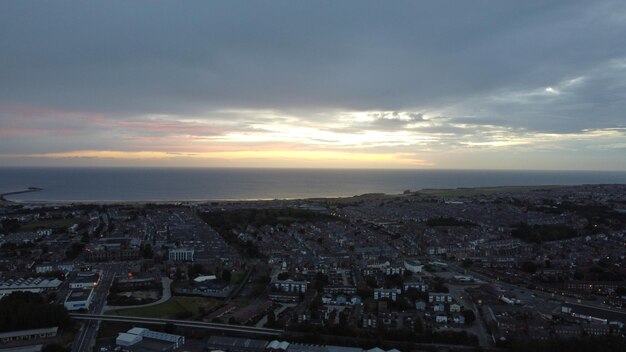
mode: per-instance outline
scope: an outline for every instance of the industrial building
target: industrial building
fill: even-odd
[[[99,273],[94,273],[89,272],[85,273],[79,273],[75,280],[72,281],[69,285],[70,288],[75,289],[84,289],[93,288],[97,287],[97,286],[100,281],[100,277],[101,277]]]
[[[148,329],[137,327],[135,327],[124,333],[119,333],[115,343],[119,346],[132,351],[139,350],[171,351],[179,348],[183,346],[185,342],[185,337],[183,336],[177,335],[154,331]]]
[[[26,330],[12,331],[0,333],[0,341],[3,343],[8,343],[12,341],[25,340],[43,339],[57,337],[58,327],[49,327],[47,328],[32,329]]]
[[[70,311],[78,310],[83,309],[88,309],[93,299],[94,293],[93,289],[72,289],[68,295],[64,303],[65,308]]]
[[[420,261],[416,260],[405,260],[404,265],[406,269],[414,273],[421,273],[423,270],[424,266]]]
[[[63,283],[59,279],[33,278],[20,278],[18,279],[0,280],[0,299],[5,296],[10,294],[13,292],[27,292],[40,293],[45,291],[58,289],[58,287]]]

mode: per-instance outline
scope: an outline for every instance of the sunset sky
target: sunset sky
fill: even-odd
[[[626,170],[626,1],[228,1],[130,1],[4,1],[0,3],[0,166],[164,166],[513,169]]]

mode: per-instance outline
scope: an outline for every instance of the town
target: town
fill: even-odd
[[[472,188],[410,191],[398,195],[368,194],[353,197],[294,200],[137,203],[21,203],[2,201],[0,209],[0,350],[23,351],[286,351],[306,352],[530,350],[549,340],[577,345],[610,343],[626,347],[626,185],[585,185],[581,186]]]

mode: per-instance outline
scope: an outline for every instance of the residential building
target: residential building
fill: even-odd
[[[181,262],[193,262],[194,260],[194,249],[186,248],[177,248],[173,249],[169,249],[168,257],[170,261]]]
[[[437,302],[451,302],[452,300],[452,296],[448,293],[431,292],[428,296],[429,297],[429,301],[430,303]]]
[[[273,287],[283,292],[295,292],[302,293],[306,292],[307,288],[307,281],[296,281],[289,279],[285,280],[278,280],[273,283]]]
[[[375,300],[390,299],[388,300],[396,301],[397,295],[401,293],[401,290],[397,288],[388,289],[382,288],[375,288],[374,291],[373,296]]]

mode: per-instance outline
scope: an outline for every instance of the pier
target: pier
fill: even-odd
[[[43,190],[42,188],[34,187],[28,187],[27,189],[16,191],[8,192],[0,194],[0,202],[12,202],[4,197],[12,195],[35,192]]]

